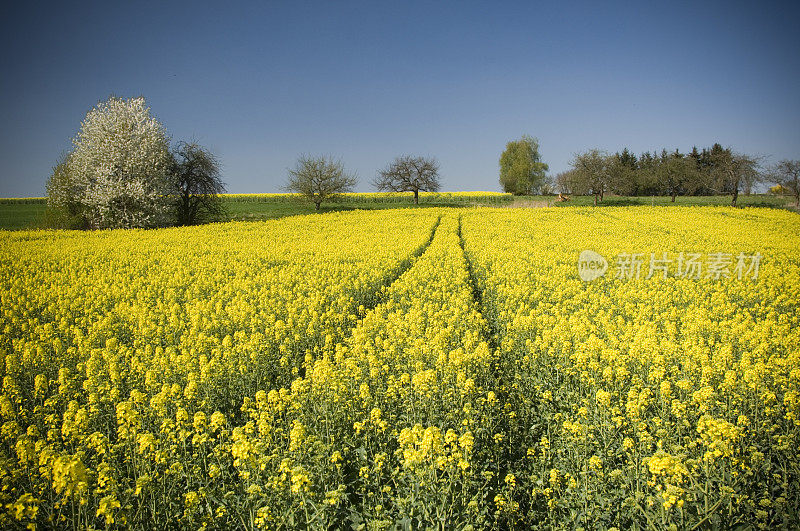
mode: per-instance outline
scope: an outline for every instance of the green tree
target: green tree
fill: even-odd
[[[638,168],[637,157],[626,148],[621,152],[615,153],[613,156],[612,172],[610,186],[611,191],[619,195],[629,196],[638,194],[637,172]]]
[[[320,156],[314,157],[306,155],[301,155],[293,168],[288,170],[289,176],[285,190],[299,194],[315,205],[315,210],[319,212],[322,202],[337,201],[343,193],[351,192],[357,183],[357,177],[353,174],[347,173],[342,162],[327,156]]]
[[[655,153],[651,154],[649,151],[641,154],[639,158],[639,163],[636,177],[637,187],[637,192],[641,195],[654,195],[659,194],[657,173],[660,159]]]
[[[548,165],[542,162],[539,147],[538,140],[527,135],[523,135],[522,139],[508,142],[504,151],[501,155],[499,162],[500,168],[500,182],[504,191],[519,195],[527,195],[535,193],[541,190],[541,186],[546,183],[546,173],[549,169]]]
[[[219,194],[225,193],[225,186],[220,176],[220,167],[218,161],[211,152],[194,142],[180,142],[173,153],[174,163],[172,173],[175,190],[175,209],[176,221],[178,225],[194,225],[205,222],[225,219],[226,213]]]
[[[677,195],[683,195],[692,193],[698,185],[698,175],[697,166],[695,160],[690,157],[685,157],[676,150],[676,152],[663,158],[661,162],[657,166],[655,174],[660,192],[671,197],[671,201],[674,203]]]

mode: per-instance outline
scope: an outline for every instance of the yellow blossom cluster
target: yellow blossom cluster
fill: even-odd
[[[235,466],[242,481],[259,486],[259,504],[269,505],[273,513],[304,520],[307,500],[317,500],[314,519],[339,528],[353,498],[361,499],[358,514],[370,527],[389,525],[398,521],[436,522],[467,525],[478,517],[470,508],[484,503],[490,492],[476,462],[476,447],[493,436],[488,421],[498,414],[494,391],[488,389],[495,382],[485,320],[478,310],[459,237],[460,217],[444,212],[430,244],[412,266],[383,292],[381,302],[366,313],[346,340],[331,347],[305,365],[305,375],[295,380],[289,389],[269,392],[242,406],[249,419],[237,434],[237,445],[245,446],[251,459],[238,458]],[[308,489],[299,496],[281,474],[280,465],[302,466],[309,478]],[[447,509],[439,514],[425,513],[432,505]],[[264,527],[276,526],[278,522],[263,518]],[[302,437],[295,436],[302,425]]]

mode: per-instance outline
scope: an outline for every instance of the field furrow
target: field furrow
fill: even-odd
[[[445,214],[427,251],[386,291],[384,300],[365,315],[349,337],[317,360],[310,360],[306,377],[295,381],[290,389],[257,396],[249,410],[252,422],[235,432],[234,439],[255,450],[250,461],[239,460],[237,468],[240,478],[259,492],[256,515],[270,526],[280,526],[282,515],[291,514],[290,522],[311,518],[323,527],[365,523],[370,527],[401,520],[413,526],[466,524],[470,508],[485,504],[486,488],[481,461],[492,440],[491,421],[496,416],[493,386],[491,354],[485,341],[485,323],[473,301],[469,278],[458,238],[458,217]],[[308,500],[308,505],[298,504],[298,497]],[[267,488],[282,485],[283,489]]]

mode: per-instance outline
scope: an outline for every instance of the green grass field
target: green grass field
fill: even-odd
[[[244,201],[226,198],[224,202],[231,220],[265,220],[314,213],[313,204],[293,200],[269,201]],[[32,198],[28,200],[0,200],[0,229],[13,230],[44,228],[48,227],[46,203],[40,198]],[[649,197],[635,197],[607,195],[599,206],[604,207],[615,206],[662,205],[666,206],[717,205],[725,206],[730,204],[730,196],[694,196],[678,197],[674,203],[666,196]],[[320,212],[401,208],[454,207],[479,206],[483,204],[477,201],[466,203],[462,201],[428,203],[421,199],[421,203],[415,206],[412,202],[382,201],[346,201],[322,205]],[[510,207],[523,208],[592,206],[594,201],[593,196],[573,196],[568,202],[558,202],[555,196],[532,196],[530,197],[515,197],[505,204]],[[793,208],[791,199],[787,197],[759,194],[757,195],[739,195],[738,205],[742,207]]]
[[[45,218],[46,204],[42,203],[4,203],[0,205],[0,229],[14,230],[18,230],[34,228],[40,228],[46,226]]]

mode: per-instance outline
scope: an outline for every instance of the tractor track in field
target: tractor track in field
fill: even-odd
[[[363,315],[359,315],[359,319],[363,318],[365,314],[372,310],[384,301],[385,295],[389,288],[403,276],[408,271],[413,267],[416,262],[427,250],[434,239],[438,228],[441,223],[442,215],[439,215],[436,221],[431,228],[429,238],[418,248],[411,253],[405,260],[405,264],[401,266],[397,272],[389,278],[383,282],[376,292],[374,292],[373,296],[363,304],[364,310]]]
[[[465,249],[465,244],[462,231],[462,216],[459,214],[457,233],[459,240],[459,244],[466,264],[470,286],[472,293],[473,299],[486,324],[484,338],[491,352],[497,352],[499,345],[499,333],[492,319],[487,316],[484,294],[478,285],[473,265]]]

